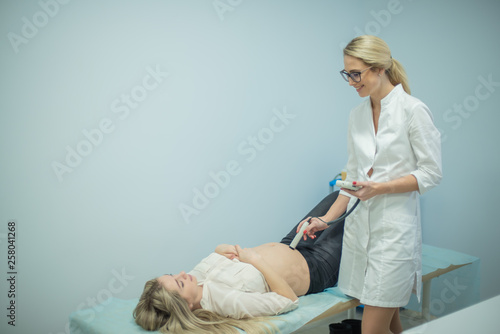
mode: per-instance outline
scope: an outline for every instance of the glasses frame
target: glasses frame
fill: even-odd
[[[340,73],[342,77],[345,81],[349,82],[349,78],[350,78],[355,82],[357,83],[361,81],[361,74],[367,70],[372,68],[372,66],[369,67],[364,69],[360,71],[352,72],[350,73],[345,70],[340,71]],[[359,80],[357,80],[352,76],[358,76],[359,78]]]

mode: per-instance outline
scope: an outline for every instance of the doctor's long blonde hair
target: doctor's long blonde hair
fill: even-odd
[[[136,323],[144,329],[150,331],[159,331],[163,333],[189,334],[211,334],[215,333],[222,334],[237,334],[238,332],[235,327],[239,328],[250,334],[267,333],[275,333],[276,326],[269,322],[269,318],[259,318],[237,319],[223,317],[207,310],[199,309],[191,311],[186,301],[176,291],[169,291],[162,286],[157,279],[152,279],[145,284],[143,293],[133,313]]]
[[[363,35],[353,39],[343,50],[344,55],[352,56],[361,60],[369,66],[371,66],[376,69],[384,69],[386,74],[393,85],[401,84],[406,93],[411,94],[406,73],[402,64],[391,56],[391,52],[387,44],[379,37],[371,35]]]

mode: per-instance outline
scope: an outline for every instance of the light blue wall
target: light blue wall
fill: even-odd
[[[500,293],[498,260],[500,227],[497,216],[499,151],[500,47],[498,41],[500,5],[499,1],[433,1],[429,0],[333,1],[238,0],[200,1],[69,1],[44,0],[19,2],[3,1],[0,6],[0,90],[0,217],[1,277],[7,276],[7,222],[17,221],[17,321],[15,330],[6,324],[7,280],[1,279],[2,319],[0,329],[3,333],[64,333],[70,312],[91,306],[111,296],[125,299],[138,297],[146,280],[160,274],[189,269],[221,241],[249,246],[276,240],[329,191],[327,183],[346,163],[346,127],[349,110],[361,101],[337,73],[343,66],[341,48],[354,36],[365,33],[380,35],[391,47],[393,56],[406,66],[413,94],[428,104],[444,137],[443,150],[444,179],[441,186],[422,197],[424,242],[481,257],[482,300]],[[85,154],[79,162],[67,149]],[[203,201],[196,191],[212,196]],[[187,220],[181,212],[191,206]],[[59,178],[53,164],[61,167]]]

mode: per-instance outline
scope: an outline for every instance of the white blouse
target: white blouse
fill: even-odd
[[[231,260],[222,255],[213,253],[204,259],[189,273],[197,278],[199,285],[203,285],[203,295],[201,301],[202,308],[216,313],[223,316],[239,319],[247,317],[269,316],[276,315],[288,312],[298,307],[299,301],[293,301],[276,293],[271,291],[262,273],[250,264],[241,262],[237,259]]]

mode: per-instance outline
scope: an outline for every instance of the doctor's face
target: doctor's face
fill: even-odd
[[[379,74],[378,76],[379,71],[370,67],[358,58],[346,55],[344,58],[344,70],[356,77],[361,79],[358,83],[351,78],[349,78],[349,85],[355,88],[360,97],[366,97],[371,95],[379,90],[381,86],[381,80]],[[354,73],[361,73],[362,74],[356,74]]]

